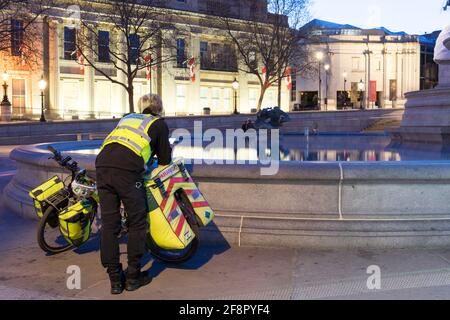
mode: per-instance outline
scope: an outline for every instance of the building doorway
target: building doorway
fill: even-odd
[[[24,116],[26,112],[26,99],[25,80],[23,79],[12,79],[12,112],[13,116],[20,117]]]
[[[318,91],[302,91],[304,92],[300,92],[300,103],[298,104],[294,107],[295,111],[317,110],[319,110],[318,97]]]
[[[347,91],[337,91],[336,98],[337,96],[337,109],[340,110],[353,109],[353,104],[350,98],[349,92]]]

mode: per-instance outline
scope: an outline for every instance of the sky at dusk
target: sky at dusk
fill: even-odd
[[[370,28],[383,26],[392,31],[404,31],[410,34],[418,34],[429,33],[436,30],[441,30],[445,25],[450,24],[450,6],[446,12],[442,10],[444,0],[312,0],[312,5],[310,12],[311,19],[315,18],[343,24],[350,24],[359,27],[366,28]]]

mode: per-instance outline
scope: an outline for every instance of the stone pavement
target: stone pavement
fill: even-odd
[[[46,256],[39,248],[35,239],[36,221],[23,220],[6,211],[0,202],[0,299],[334,299],[450,299],[450,249],[430,250],[331,250],[325,251],[244,247],[202,247],[192,260],[180,266],[171,266],[153,260],[150,255],[145,256],[146,267],[154,277],[151,284],[133,293],[126,292],[119,296],[110,296],[107,276],[99,263],[98,238],[94,237],[79,249],[53,256]],[[6,158],[10,148],[0,147],[0,191],[14,175],[14,164]],[[68,276],[67,267],[77,265],[81,270],[81,289],[69,290],[66,284]],[[369,290],[367,286],[368,277],[367,268],[374,265],[380,267],[380,290]],[[122,243],[121,252],[125,253],[126,247]]]

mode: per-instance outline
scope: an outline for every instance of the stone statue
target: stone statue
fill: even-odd
[[[434,55],[434,60],[439,66],[439,87],[450,87],[450,25],[448,25],[440,34],[438,38],[437,38]]]
[[[290,121],[289,115],[283,111],[278,107],[271,108],[267,108],[260,111],[257,115],[257,119],[253,126],[257,129],[276,129],[282,126],[283,123]]]
[[[440,34],[438,38],[437,38],[435,50],[434,55],[434,59],[437,64],[443,64],[445,65],[450,64],[450,25],[448,25]]]

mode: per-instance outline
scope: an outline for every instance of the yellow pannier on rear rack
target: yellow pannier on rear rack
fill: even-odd
[[[59,220],[60,230],[63,235],[68,242],[75,246],[79,246],[88,240],[90,235],[91,227],[91,214],[94,214],[93,207],[93,202],[89,200],[82,200],[63,211],[58,216]]]
[[[29,195],[33,200],[37,216],[42,218],[44,212],[49,205],[51,205],[52,201],[49,201],[54,195],[61,191],[65,187],[64,184],[58,176],[55,176],[50,179],[37,187],[30,192]]]

